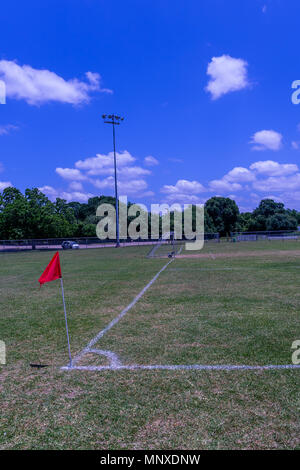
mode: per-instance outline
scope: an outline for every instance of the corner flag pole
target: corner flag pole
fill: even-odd
[[[70,348],[70,344],[68,327],[66,310],[64,294],[63,282],[61,269],[59,256],[59,252],[57,251],[39,279],[40,287],[44,284],[55,280],[60,279],[61,283],[62,295],[65,318],[67,336],[69,356],[70,363],[70,367],[72,367],[72,361]]]
[[[69,333],[68,329],[67,316],[65,302],[64,294],[63,281],[62,276],[60,279],[61,283],[62,295],[64,311],[66,327],[67,338],[68,344],[68,348],[70,364],[70,367],[72,367],[72,360],[70,346]]]

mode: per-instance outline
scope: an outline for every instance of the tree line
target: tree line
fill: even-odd
[[[96,237],[95,229],[99,219],[96,215],[96,208],[103,203],[108,203],[115,206],[115,198],[107,196],[91,197],[87,203],[71,202],[58,198],[53,202],[37,188],[26,189],[24,193],[13,187],[7,187],[0,194],[0,240],[17,239],[62,238]],[[286,209],[283,204],[270,199],[263,199],[254,211],[241,213],[235,201],[229,198],[219,197],[213,197],[206,201],[204,208],[206,233],[218,233],[222,236],[228,235],[233,232],[248,231],[263,231],[296,230],[300,222],[300,211]],[[172,212],[171,214],[171,231],[172,229]],[[128,223],[133,219],[128,217]],[[129,201],[128,206],[133,205]]]

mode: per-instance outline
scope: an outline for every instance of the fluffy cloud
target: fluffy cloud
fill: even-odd
[[[118,181],[118,189],[120,194],[136,194],[147,189],[148,186],[146,181],[142,179],[132,179],[134,180],[122,181]],[[92,181],[95,187],[102,189],[114,189],[114,176],[110,176],[102,180],[97,179]]]
[[[77,181],[74,181],[69,184],[69,189],[73,191],[78,191],[82,192],[83,191],[83,187],[82,183]]]
[[[273,130],[264,130],[256,132],[253,136],[250,142],[253,146],[252,149],[255,150],[259,151],[263,150],[267,150],[267,149],[276,151],[280,149],[282,144],[282,135],[279,133]]]
[[[65,168],[60,168],[60,167],[55,170],[58,175],[65,179],[75,181],[84,180],[88,178],[80,172],[81,171],[77,169]]]
[[[142,176],[150,175],[151,171],[148,170],[141,167],[135,166],[131,166],[133,167],[127,166],[129,167],[121,167],[117,172],[119,180],[120,179],[130,179]]]
[[[180,180],[178,180],[176,184],[174,186],[170,185],[164,185],[160,191],[166,194],[198,194],[205,191],[205,190],[204,186],[200,183],[196,181]]]
[[[10,132],[18,129],[18,126],[13,125],[9,124],[5,125],[0,126],[0,136],[3,135],[8,135]]]
[[[166,185],[161,188],[161,192],[165,194],[165,202],[192,203],[199,203],[204,201],[197,196],[201,193],[207,193],[207,196],[212,195],[223,196],[238,200],[239,203],[244,210],[248,209],[243,206],[243,202],[256,204],[263,198],[269,197],[270,193],[276,195],[271,197],[285,201],[291,200],[292,194],[298,190],[300,195],[300,172],[297,164],[283,164],[270,160],[254,162],[249,168],[241,167],[235,167],[227,173],[221,178],[210,181],[206,188],[198,181],[179,180],[175,185]],[[238,192],[238,197],[235,192]]]
[[[283,176],[292,174],[298,171],[299,170],[297,165],[295,164],[281,164],[277,162],[271,160],[268,160],[264,161],[260,161],[256,162],[251,165],[250,166],[250,170],[253,170],[260,174],[271,176]]]
[[[230,182],[250,182],[254,180],[255,176],[251,171],[246,168],[242,167],[236,167],[229,171],[223,178],[224,180]]]
[[[75,78],[66,80],[55,73],[46,69],[40,70],[27,65],[22,66],[13,61],[0,60],[0,78],[6,83],[6,93],[7,97],[19,100],[24,100],[31,105],[40,105],[47,102],[53,101],[78,105],[90,101],[90,93],[94,91],[103,92],[111,92],[111,90],[101,88],[100,84],[101,76],[97,73],[88,72],[85,74],[87,81],[81,81]]]
[[[187,204],[194,203],[194,204],[202,202],[199,197],[198,194],[206,191],[203,185],[196,181],[178,180],[175,185],[165,185],[161,188],[161,192],[165,194],[165,198],[164,202],[172,203],[175,202],[181,204]]]
[[[99,189],[103,190],[107,189],[114,190],[114,154],[111,152],[107,154],[98,154],[94,157],[78,160],[75,164],[75,168],[56,168],[56,173],[66,180],[70,180],[69,188],[71,191],[83,192],[81,181],[94,186]],[[149,169],[132,164],[137,160],[127,151],[116,153],[117,163],[117,172],[119,193],[128,194],[133,194],[137,197],[147,197],[155,194],[151,191],[146,191],[148,185],[144,178],[152,173]],[[103,176],[103,179],[95,177],[97,176]]]
[[[223,55],[219,57],[213,57],[207,68],[207,74],[211,77],[206,87],[206,91],[210,92],[213,100],[220,98],[221,96],[230,92],[241,90],[249,86],[247,75],[247,64],[246,60],[234,58],[228,55]]]
[[[106,155],[104,154],[97,154],[96,157],[93,157],[82,160],[80,160],[75,163],[75,167],[81,170],[86,170],[88,175],[95,175],[110,174],[106,172],[109,172],[113,170],[114,162],[114,155],[112,151]],[[135,162],[136,159],[127,151],[119,153],[117,151],[116,156],[118,169],[131,164]]]
[[[13,186],[12,185],[12,183],[8,181],[4,182],[5,181],[0,181],[0,191],[3,191],[5,188]]]
[[[153,193],[149,191],[145,192],[148,186],[147,182],[145,181],[144,177],[151,174],[151,170],[133,164],[136,162],[136,158],[131,155],[128,151],[124,151],[116,154],[117,166],[118,188],[120,193],[127,194],[133,194],[137,197],[142,195],[146,196],[153,195]],[[114,189],[114,155],[112,151],[106,155],[98,154],[94,157],[77,161],[75,164],[76,169],[82,173],[83,171],[89,182],[99,189]],[[106,176],[102,179],[94,179],[95,176]]]
[[[253,185],[254,189],[260,191],[280,191],[293,190],[300,189],[300,173],[296,173],[296,174],[288,176],[269,177],[265,179],[255,181]]]
[[[227,181],[225,178],[223,178],[219,180],[213,180],[209,183],[209,187],[211,191],[224,193],[234,191],[238,191],[242,189],[242,185],[238,183],[234,182]]]
[[[151,156],[148,156],[144,158],[144,164],[147,166],[155,166],[159,164],[159,162],[155,157]]]
[[[209,186],[210,191],[225,193],[239,191],[243,189],[242,183],[247,182],[245,183],[251,182],[255,179],[255,175],[248,169],[243,167],[235,167],[220,179],[210,181]]]
[[[64,199],[68,202],[74,201],[83,202],[87,202],[89,198],[93,197],[96,195],[89,193],[87,193],[79,191],[72,191],[70,192],[56,189],[51,186],[47,186],[40,187],[39,190],[45,194],[50,200],[55,201],[57,197],[58,198]]]

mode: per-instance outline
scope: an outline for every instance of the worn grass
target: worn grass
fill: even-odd
[[[53,254],[48,252],[4,253],[0,255],[0,338],[7,344],[7,365],[0,367],[0,398],[1,402],[0,449],[176,449],[300,449],[299,426],[299,370],[253,371],[107,371],[103,372],[61,371],[60,366],[67,364],[68,360],[59,281],[49,283],[40,290],[36,281]],[[300,243],[291,241],[285,242],[207,243],[202,252],[215,255],[205,259],[177,258],[127,315],[100,340],[96,347],[117,353],[124,364],[291,364],[291,343],[300,336],[299,312],[300,308]],[[145,259],[150,247],[133,247],[118,249],[100,249],[61,253],[72,353],[77,353],[124,308],[165,263],[165,259]],[[83,360],[90,365],[107,364],[106,358],[90,355]],[[40,360],[50,366],[40,371],[30,368],[28,363]],[[216,255],[240,252],[240,257],[223,258]]]

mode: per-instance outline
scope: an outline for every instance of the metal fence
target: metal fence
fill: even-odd
[[[0,240],[0,252],[35,250],[57,250],[62,249],[62,244],[64,240],[73,241],[79,244],[80,248],[97,248],[114,247],[116,244],[116,240],[101,240],[96,237],[81,237],[77,238],[59,238],[37,239],[6,240]],[[125,239],[120,239],[120,246],[129,246],[152,245],[157,243],[161,243],[161,239],[132,239],[129,238]],[[205,241],[210,241],[219,242],[219,234],[204,234]],[[185,241],[184,237],[182,241]]]
[[[245,232],[241,232],[231,233],[231,241],[239,242],[244,241],[259,241],[264,240],[273,241],[298,240],[300,237],[300,232],[293,230],[279,230],[277,231],[267,231]]]
[[[59,238],[37,239],[5,240],[0,240],[0,252],[35,250],[57,250],[62,249],[62,242],[66,240],[73,241],[79,244],[80,248],[97,248],[114,247],[116,244],[116,240],[101,240],[96,237],[80,237],[76,238]],[[230,237],[220,238],[219,233],[205,233],[204,238],[205,242],[230,242],[257,241],[266,240],[270,241],[283,240],[300,240],[300,231],[288,230],[283,231],[239,232],[231,233]],[[162,243],[162,239],[120,239],[120,246],[126,246],[153,245]],[[184,236],[182,239],[183,242],[187,241]],[[166,240],[165,243],[170,243],[170,240]]]
[[[116,245],[116,240],[101,240],[96,237],[81,237],[77,238],[60,238],[38,239],[9,240],[0,240],[0,251],[15,251],[38,250],[50,250],[61,249],[63,241],[73,241],[79,244],[80,248],[97,248],[112,247]],[[125,246],[147,244],[151,244],[156,241],[151,240],[146,240],[140,239],[136,240],[124,239],[120,241],[121,246]]]

